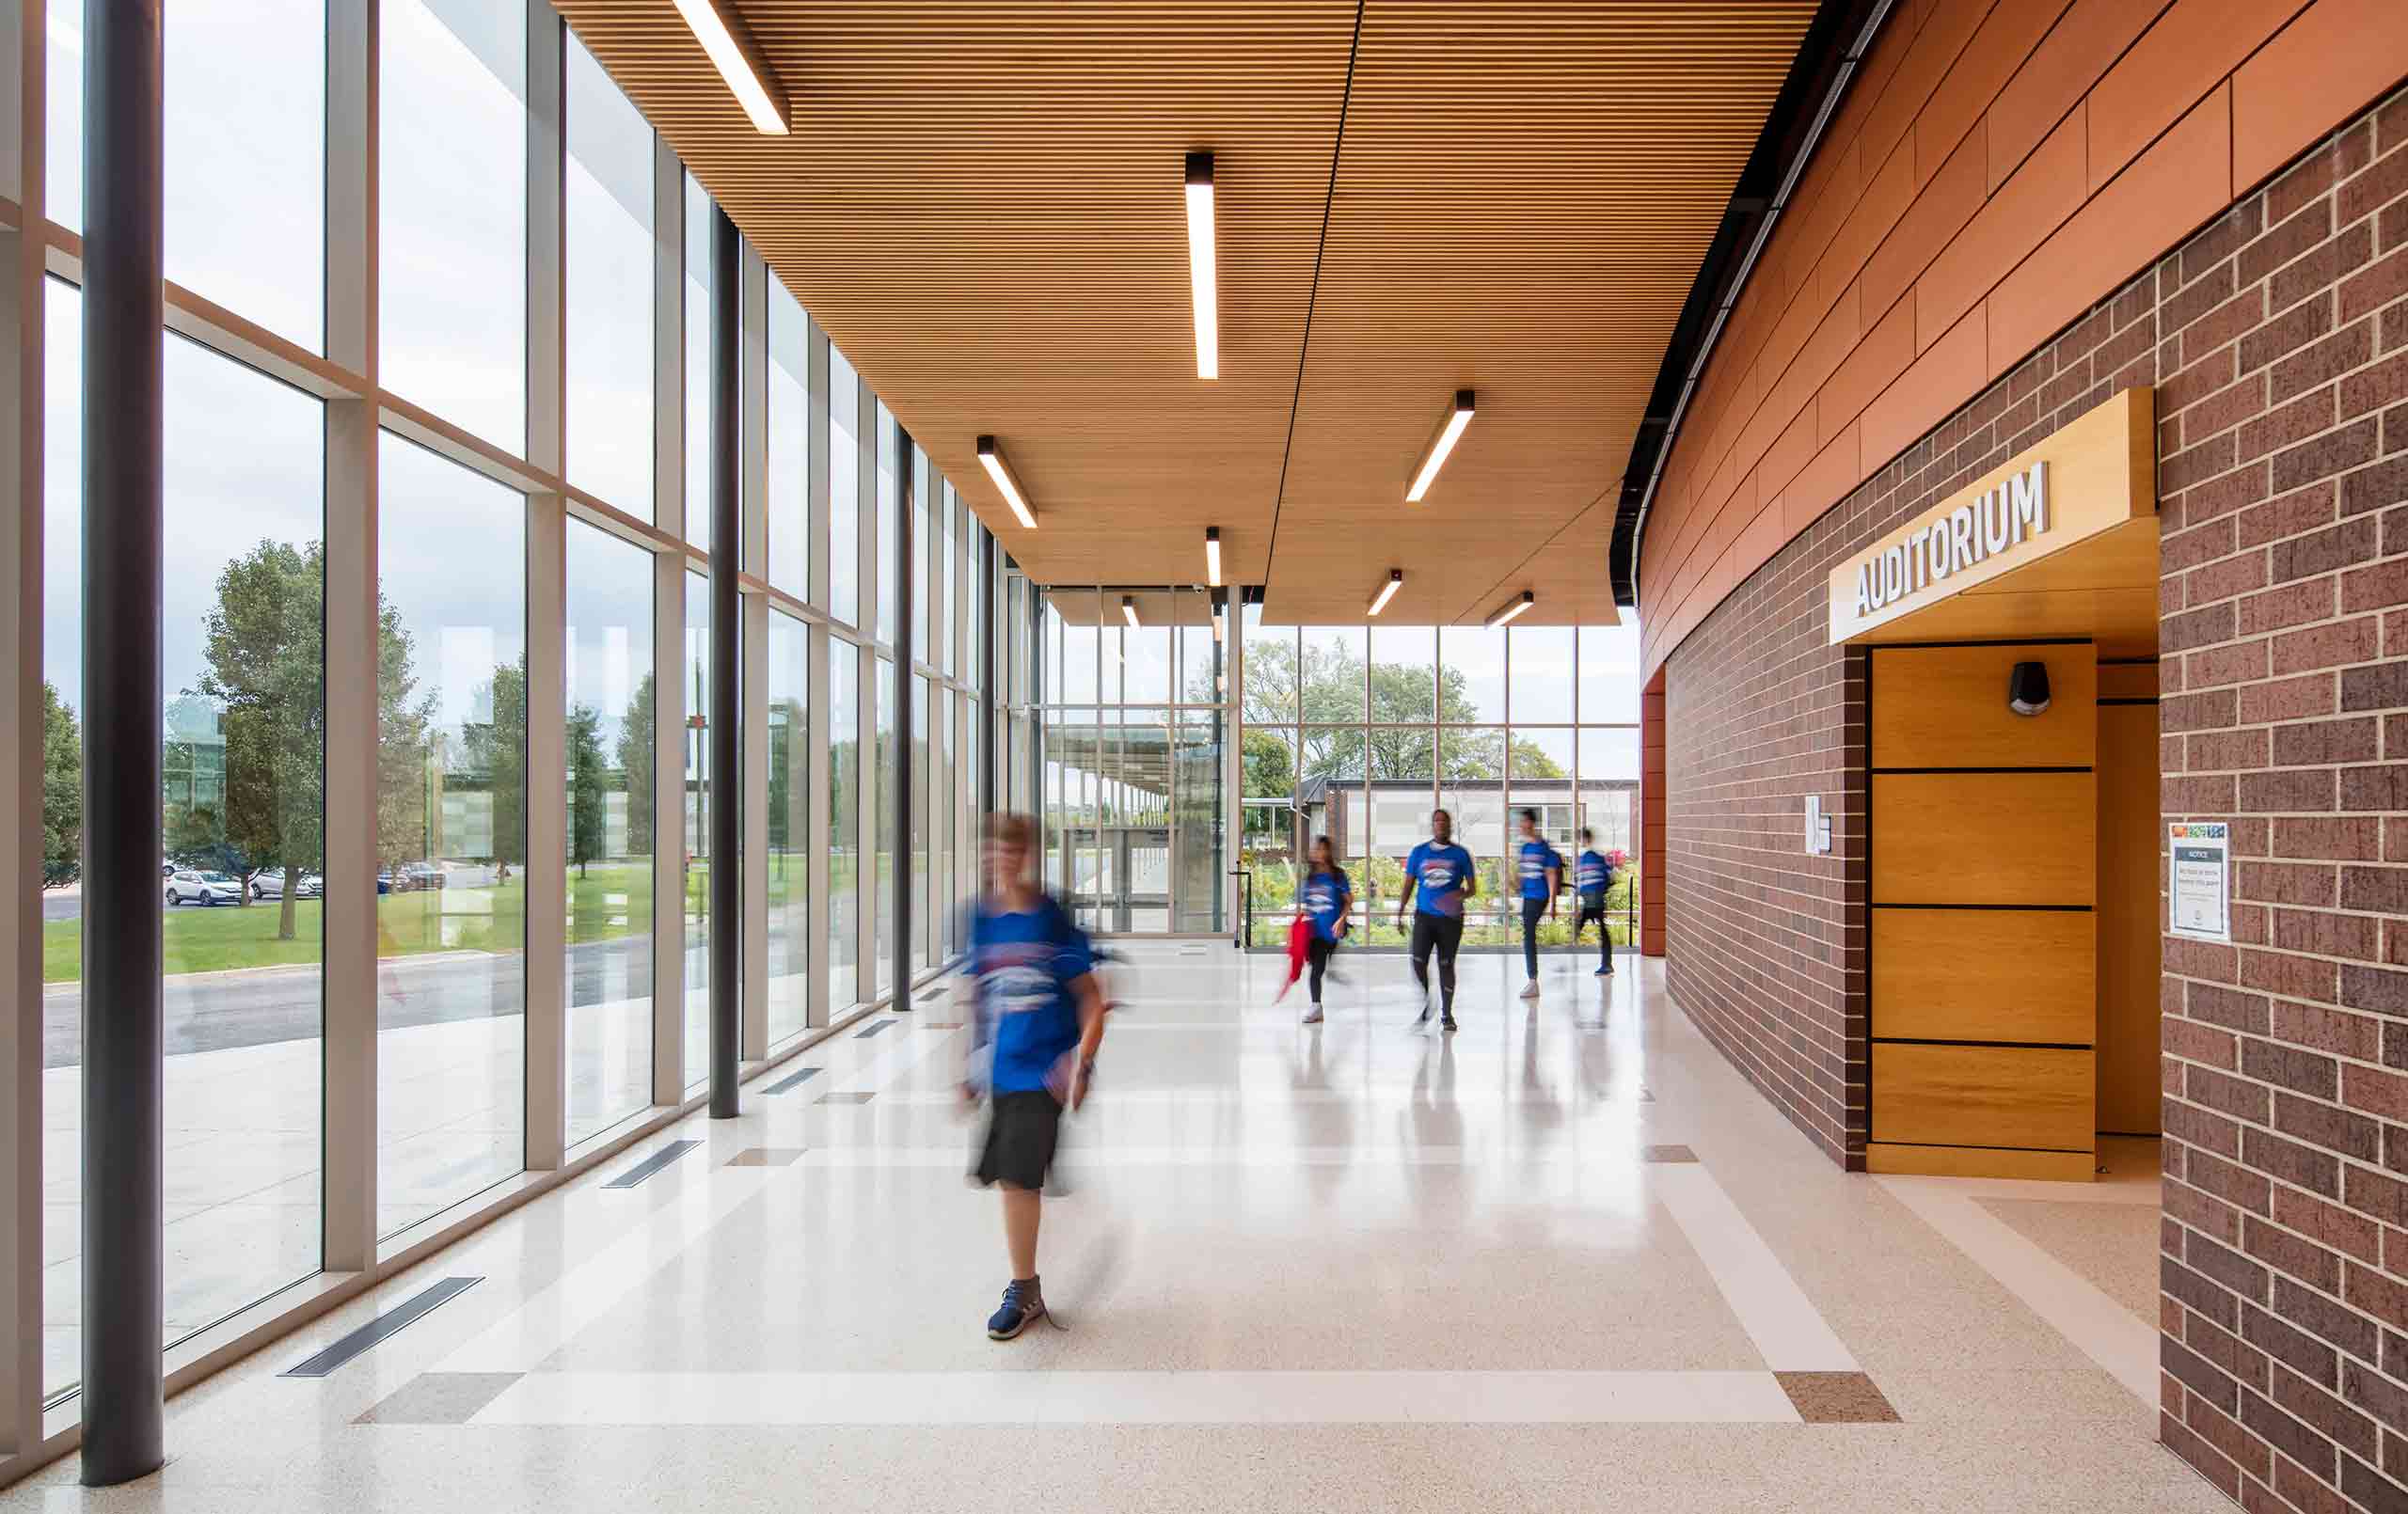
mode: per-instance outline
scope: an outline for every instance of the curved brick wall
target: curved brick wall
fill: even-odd
[[[1835,504],[2184,237],[2408,75],[2408,0],[1900,0],[1815,156],[1725,330],[1669,459],[1643,538],[1640,582],[1644,670],[1651,674],[1728,594]]]

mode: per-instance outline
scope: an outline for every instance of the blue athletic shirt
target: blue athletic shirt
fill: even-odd
[[[1612,871],[1610,865],[1604,857],[1593,849],[1581,851],[1577,859],[1576,887],[1585,901],[1600,903],[1610,885]]]
[[[970,948],[963,970],[977,982],[978,1045],[989,1049],[989,1085],[993,1094],[1043,1089],[1051,1068],[1081,1038],[1078,1011],[1068,986],[1093,969],[1089,940],[1057,902],[1046,895],[1025,911],[1006,911],[982,897],[971,919]]]
[[[1523,842],[1518,856],[1522,898],[1545,901],[1550,895],[1545,875],[1547,869],[1554,868],[1560,876],[1562,866],[1560,857],[1547,842],[1541,838]]]
[[[1443,918],[1459,918],[1463,915],[1465,892],[1473,875],[1473,860],[1468,851],[1460,845],[1425,842],[1414,847],[1406,861],[1406,872],[1415,881],[1417,912]]]
[[[1335,868],[1327,872],[1316,872],[1307,879],[1300,902],[1313,923],[1316,934],[1324,941],[1335,942],[1338,938],[1338,925],[1345,916],[1351,897],[1351,883],[1344,870]]]

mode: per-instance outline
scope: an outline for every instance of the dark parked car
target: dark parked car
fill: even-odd
[[[393,891],[416,891],[443,889],[446,881],[445,875],[440,868],[429,861],[404,865],[393,876]]]

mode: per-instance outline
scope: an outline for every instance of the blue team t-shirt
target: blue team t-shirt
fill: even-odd
[[[1094,957],[1087,938],[1058,903],[1047,896],[1025,911],[1004,910],[989,898],[980,900],[971,916],[970,949],[963,970],[976,981],[980,1042],[990,1049],[989,1084],[994,1094],[1042,1089],[1053,1065],[1080,1040],[1078,1010],[1068,986],[1092,970]]]
[[[1604,857],[1592,849],[1581,851],[1577,860],[1576,887],[1583,898],[1601,902],[1611,882],[1611,867]]]
[[[1549,868],[1555,869],[1560,876],[1562,870],[1560,855],[1544,839],[1533,839],[1521,844],[1518,856],[1522,897],[1526,899],[1544,900],[1551,896],[1545,875]]]
[[[1467,850],[1459,845],[1424,842],[1414,848],[1406,860],[1406,873],[1416,883],[1416,911],[1442,918],[1459,918],[1463,915],[1465,893],[1473,874],[1473,860]]]
[[[1339,923],[1345,917],[1351,896],[1351,882],[1343,869],[1335,868],[1326,872],[1315,872],[1306,881],[1299,900],[1321,939],[1331,942],[1337,941]]]

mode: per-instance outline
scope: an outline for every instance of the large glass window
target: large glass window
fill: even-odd
[[[711,378],[711,308],[712,272],[710,257],[712,201],[689,173],[684,176],[683,262],[684,458],[684,537],[689,543],[708,551],[711,536],[710,386]]]
[[[710,635],[712,618],[707,577],[698,573],[687,574],[684,616],[686,726],[686,776],[680,828],[683,836],[682,891],[685,925],[686,1037],[685,1072],[689,1091],[707,1083],[709,1056],[709,870],[715,860],[709,850],[708,806],[712,801],[709,761],[710,682],[713,674]]]
[[[898,456],[898,432],[892,416],[881,400],[874,402],[876,477],[874,536],[872,545],[876,566],[876,636],[879,642],[891,646],[897,638],[896,623],[898,569],[895,553],[901,471],[908,461]]]
[[[930,687],[926,678],[914,673],[909,681],[912,730],[910,752],[911,762],[910,849],[911,913],[911,958],[914,969],[928,967],[933,925],[930,906],[932,817],[930,812],[930,790],[932,736]]]
[[[1243,749],[1245,865],[1250,869],[1258,945],[1280,942],[1295,869],[1311,837],[1326,833],[1352,868],[1367,912],[1365,944],[1396,944],[1391,917],[1408,851],[1430,834],[1430,811],[1440,804],[1452,811],[1457,839],[1476,855],[1482,897],[1469,909],[1469,941],[1493,945],[1519,939],[1503,885],[1511,881],[1512,810],[1535,808],[1545,835],[1569,854],[1584,823],[1598,828],[1600,846],[1630,848],[1625,814],[1636,778],[1636,651],[1626,627],[1513,627],[1511,631],[1372,623],[1364,627],[1247,627]]]
[[[832,1015],[863,999],[859,970],[862,882],[860,821],[861,753],[860,648],[840,637],[829,638],[828,718],[830,805],[828,944],[829,1000]]]
[[[915,441],[911,448],[911,474],[912,535],[911,575],[912,599],[911,639],[912,654],[923,662],[936,663],[938,656],[929,640],[931,601],[935,592],[930,571],[933,555],[932,506],[935,491],[935,473],[925,451]]]
[[[526,19],[524,0],[387,0],[381,11],[380,299],[380,375],[387,388],[515,453],[526,442],[526,303],[527,205]]]
[[[803,622],[773,610],[769,616],[768,655],[768,767],[766,788],[768,843],[766,907],[768,942],[766,1008],[768,1037],[772,1046],[802,1031],[808,1016],[810,962],[808,859],[811,841],[809,794],[810,629]]]
[[[566,466],[569,481],[641,519],[653,519],[654,354],[653,348],[654,141],[651,127],[573,34],[567,38],[565,63],[564,272],[565,285]]]
[[[378,699],[378,1112],[380,1234],[401,1229],[520,1172],[525,1155],[526,504],[516,493],[387,433],[379,438],[379,566],[383,596]]]
[[[1512,626],[1508,632],[1511,664],[1511,718],[1514,724],[1571,724],[1575,718],[1575,628],[1567,626]]]
[[[860,531],[862,513],[860,492],[860,384],[853,367],[832,344],[829,353],[830,385],[829,535],[830,539],[829,609],[833,619],[848,625],[859,624]]]
[[[166,276],[170,279],[311,351],[323,350],[325,19],[324,0],[217,0],[214,5],[168,5],[163,18],[165,134],[167,157],[164,192]],[[82,229],[84,7],[74,0],[46,0],[46,213],[70,230]]]
[[[573,1143],[648,1106],[651,1100],[654,706],[654,561],[649,551],[574,518],[567,523],[564,751],[566,770],[568,1141]]]
[[[807,320],[802,309],[780,280],[770,276],[768,295],[767,474],[765,495],[768,560],[765,576],[774,586],[800,599],[809,593],[807,416],[806,409]]]
[[[324,0],[218,0],[211,5],[170,4],[165,9],[166,276],[312,351],[322,350],[324,336],[325,13]],[[80,181],[47,190],[55,206],[64,188],[75,190],[79,201],[59,219],[74,225],[80,218]]]
[[[875,802],[876,867],[865,901],[875,926],[875,949],[871,979],[874,993],[882,993],[892,986],[895,916],[892,901],[898,836],[895,799],[899,792],[899,755],[895,719],[896,683],[895,663],[886,657],[879,657],[876,670],[875,710],[876,779]]]
[[[166,1343],[182,1340],[319,1268],[322,1232],[324,748],[325,717],[323,412],[319,402],[175,336],[165,339],[165,469],[162,702],[163,952],[166,1063]],[[48,286],[44,648],[49,761],[75,785],[82,781],[83,616],[111,608],[82,604],[80,294],[55,282]],[[44,913],[45,1108],[44,1388],[69,1387],[80,1373],[81,916]],[[78,832],[55,849],[80,854],[81,802],[48,820]]]

